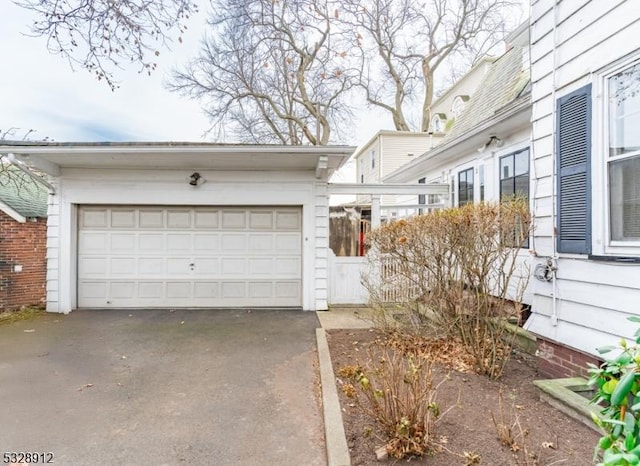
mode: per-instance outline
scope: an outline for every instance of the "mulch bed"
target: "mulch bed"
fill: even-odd
[[[449,379],[438,389],[438,402],[443,413],[449,406],[455,406],[438,421],[436,435],[442,451],[426,457],[387,461],[392,462],[444,466],[479,464],[493,466],[505,465],[578,466],[593,464],[593,453],[599,437],[596,432],[539,400],[539,394],[531,382],[538,378],[533,359],[527,355],[514,353],[499,382],[470,372],[459,372],[466,369],[464,362],[453,370],[439,365],[436,369],[436,382],[449,374]],[[376,437],[375,426],[339,388],[349,380],[338,380],[338,389],[347,439],[353,465],[380,465],[374,450],[384,445],[384,441]],[[375,330],[328,330],[328,340],[334,371],[337,375],[341,367],[365,364],[369,349],[381,335]],[[513,449],[500,442],[491,414],[500,420],[500,393],[502,393],[503,421],[511,426],[516,417],[526,436],[517,438],[517,444]],[[454,363],[460,358],[452,358]]]

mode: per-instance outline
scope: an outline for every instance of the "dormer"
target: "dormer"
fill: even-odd
[[[447,119],[446,114],[442,113],[435,113],[432,118],[429,129],[429,133],[441,133],[445,131],[445,128]]]
[[[469,99],[469,95],[457,95],[454,99],[451,106],[451,112],[454,119],[458,119],[464,110],[465,106]]]

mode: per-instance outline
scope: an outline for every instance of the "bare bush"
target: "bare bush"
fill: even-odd
[[[386,451],[391,457],[421,456],[434,451],[437,447],[435,432],[435,425],[442,413],[436,399],[438,387],[447,379],[435,384],[431,361],[415,355],[400,353],[385,345],[381,345],[379,353],[369,355],[369,361],[363,366],[350,366],[342,368],[339,372],[339,376],[351,378],[352,383],[343,384],[343,392],[348,396],[355,399],[358,407],[382,429]]]
[[[517,199],[510,202],[470,204],[457,208],[448,209],[386,224],[370,234],[369,270],[363,277],[363,282],[369,291],[371,304],[378,310],[378,323],[383,326],[400,325],[405,329],[442,337],[460,339],[475,361],[477,370],[493,378],[499,377],[510,354],[512,337],[503,324],[506,319],[519,316],[521,300],[529,275],[523,262],[517,260],[518,252],[529,236],[531,222],[528,203],[524,200]],[[403,317],[400,323],[394,314],[400,311]]]

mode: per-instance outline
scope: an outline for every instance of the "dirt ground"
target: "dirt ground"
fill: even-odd
[[[438,402],[443,413],[448,407],[457,405],[440,418],[436,426],[436,436],[443,447],[440,452],[427,457],[410,459],[411,464],[420,465],[445,466],[478,464],[492,466],[510,465],[565,466],[581,466],[593,464],[593,452],[599,436],[596,432],[540,401],[537,390],[531,383],[538,377],[532,358],[516,353],[507,366],[500,381],[493,381],[479,375],[450,371],[450,379],[438,389]],[[360,413],[352,398],[347,398],[340,388],[341,379],[338,388],[346,434],[353,465],[380,465],[374,451],[385,443],[374,435],[366,435],[374,426],[370,420]],[[335,374],[344,366],[363,364],[367,358],[367,349],[378,336],[373,330],[330,330],[327,335]],[[513,426],[516,434],[521,431],[514,423],[516,416],[525,435],[516,437],[516,452],[499,441],[492,414],[500,421],[499,391],[502,391],[504,423]],[[445,377],[448,371],[440,366],[437,370],[436,381]],[[408,462],[404,459],[397,464]]]

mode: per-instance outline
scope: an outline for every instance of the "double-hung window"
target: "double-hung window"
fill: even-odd
[[[474,202],[474,167],[458,172],[458,206],[462,206],[466,204]]]
[[[519,151],[500,157],[499,161],[500,179],[500,200],[518,199],[522,199],[528,202],[529,198],[529,149],[526,148]],[[517,239],[520,237],[519,233],[528,230],[524,224],[519,231],[514,232],[514,243],[520,244],[522,242]],[[528,236],[522,244],[522,247],[529,248]]]
[[[611,246],[640,246],[640,60],[606,78],[605,87],[607,98],[605,111],[606,115],[606,159],[609,205],[609,239]]]

